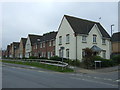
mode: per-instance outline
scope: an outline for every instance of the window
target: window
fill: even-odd
[[[82,42],[87,42],[86,37],[88,36],[82,36]]]
[[[104,39],[102,39],[102,44],[106,44],[106,40]]]
[[[103,58],[107,59],[106,58],[106,51],[103,51]]]
[[[96,43],[96,39],[97,35],[93,35],[93,43]]]
[[[62,53],[60,49],[59,52],[59,57],[62,57]]]
[[[42,43],[40,43],[40,48],[42,48]]]
[[[50,52],[48,52],[48,58],[50,58]]]
[[[53,41],[53,46],[55,46],[55,41]]]
[[[51,41],[49,41],[49,46],[51,46]]]
[[[69,44],[70,40],[70,35],[68,33],[66,36],[66,44]]]
[[[66,58],[69,58],[69,49],[66,49]]]
[[[61,46],[62,42],[62,36],[60,36],[59,39],[59,43]]]
[[[37,49],[37,43],[35,46],[35,49]]]
[[[52,58],[53,54],[51,51],[51,56]]]
[[[45,47],[45,41],[43,44],[43,47]]]
[[[82,57],[84,58],[86,54],[85,55],[85,50],[83,48],[82,53]]]

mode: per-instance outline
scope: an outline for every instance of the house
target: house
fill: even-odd
[[[37,35],[29,34],[27,38],[27,40],[25,46],[25,57],[28,58],[31,56],[32,56],[33,52],[32,51],[32,47],[34,44],[35,43],[40,40],[41,36],[39,35]]]
[[[6,50],[2,50],[2,58],[6,58]]]
[[[25,56],[25,47],[27,39],[28,38],[21,38],[20,42],[19,51],[19,58],[24,58]]]
[[[19,49],[19,44],[21,43],[17,42],[13,42],[12,44],[11,42],[9,54],[10,58],[17,58],[19,54],[20,53],[17,53]]]
[[[10,54],[10,45],[7,45],[6,56],[7,58],[11,57],[9,56]]]
[[[40,40],[41,41],[36,42],[33,46],[33,50],[34,54],[33,56],[40,57],[51,58],[49,57],[55,56],[55,39],[57,32],[53,32],[55,31],[44,34],[43,35]]]
[[[110,36],[109,35],[103,27],[99,22],[96,22],[79,18],[71,16],[65,15],[64,15],[60,24],[59,29],[58,27],[58,32],[56,36],[56,55],[61,57],[68,58],[74,60],[79,60],[81,61],[85,54],[84,49],[88,47],[89,48],[90,48],[95,52],[96,52],[102,57],[108,59],[110,58],[111,46]]]
[[[21,43],[17,42],[13,42],[12,47],[12,54],[13,58],[18,58],[19,56],[19,44]]]
[[[113,34],[111,39],[112,45],[112,52],[113,56],[115,54],[120,54],[120,32],[117,32]]]
[[[14,57],[12,55],[12,44],[11,42],[9,49],[9,58],[10,58]]]

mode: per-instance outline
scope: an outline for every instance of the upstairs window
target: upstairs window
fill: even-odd
[[[49,41],[49,46],[51,46],[51,41]]]
[[[86,41],[87,36],[82,36],[82,42],[87,42],[87,39]]]
[[[45,47],[45,42],[43,42],[43,47]]]
[[[53,40],[53,46],[55,46],[55,40]]]
[[[102,39],[102,44],[106,44],[106,40],[104,39]]]
[[[59,45],[63,44],[62,43],[62,36],[60,36],[59,39]]]
[[[35,49],[37,49],[37,43],[35,46]]]
[[[70,35],[68,33],[66,36],[66,44],[69,44],[70,42]]]
[[[42,48],[42,43],[40,43],[40,48]]]
[[[93,35],[93,43],[97,43],[96,42],[97,35]]]

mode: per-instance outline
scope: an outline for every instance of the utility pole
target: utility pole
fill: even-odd
[[[116,25],[112,24],[111,27],[111,38],[112,36],[112,30],[113,32],[112,27]]]

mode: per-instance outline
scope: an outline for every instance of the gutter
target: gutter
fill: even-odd
[[[76,62],[77,60],[77,34],[75,32],[76,42]]]

